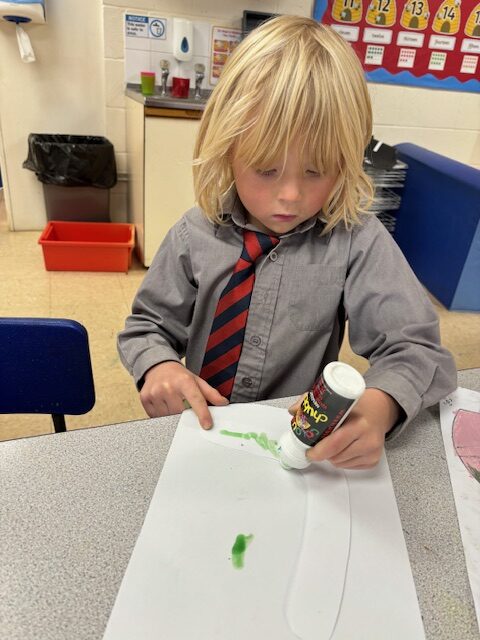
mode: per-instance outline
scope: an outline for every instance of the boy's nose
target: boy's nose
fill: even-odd
[[[296,180],[282,180],[279,186],[278,199],[288,202],[298,202],[301,198],[301,188],[299,182]]]

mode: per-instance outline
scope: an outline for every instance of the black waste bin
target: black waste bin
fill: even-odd
[[[117,182],[115,157],[113,145],[106,138],[99,136],[89,136],[54,134],[44,134],[30,133],[28,140],[28,156],[22,166],[35,172],[37,177],[43,184],[45,203],[48,220],[82,221],[88,222],[93,221],[110,222],[109,206],[110,202],[110,190]]]

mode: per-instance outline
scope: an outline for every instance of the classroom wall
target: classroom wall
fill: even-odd
[[[480,168],[480,98],[477,94],[368,83],[374,111],[374,136],[390,144],[411,142],[464,163]],[[196,20],[212,21],[221,26],[231,26],[240,28],[244,8],[265,12],[298,14],[308,16],[312,15],[314,3],[310,0],[250,1],[245,6],[235,0],[204,0],[200,3],[192,0],[103,0],[105,29],[105,72],[107,80],[107,128],[119,156],[121,166],[125,167],[125,112],[123,91],[124,75],[124,47],[123,36],[125,12],[137,12],[158,17],[183,16]]]
[[[144,13],[160,17],[183,16],[198,20],[212,21],[220,26],[240,27],[243,9],[280,13],[312,14],[312,0],[253,0],[243,5],[234,0],[94,0],[86,2],[63,0],[47,3],[48,25],[27,27],[37,56],[37,62],[26,65],[20,59],[14,30],[10,25],[0,24],[0,164],[6,188],[7,209],[13,229],[42,229],[46,219],[41,185],[33,173],[22,169],[21,165],[26,156],[28,133],[32,131],[105,135],[114,143],[120,180],[111,193],[112,220],[119,221],[126,220],[126,158],[124,72],[124,12]],[[480,169],[480,98],[478,94],[375,84],[369,84],[374,110],[374,136],[390,144],[409,141]]]
[[[26,26],[36,57],[36,62],[27,64],[21,61],[14,26],[2,21],[0,25],[0,165],[5,188],[6,205],[11,229],[42,229],[46,221],[42,187],[33,172],[23,169],[22,164],[27,155],[27,140],[29,132],[52,133],[67,133],[103,135],[105,130],[103,55],[103,32],[101,0],[82,2],[75,0],[62,0],[62,2],[47,2],[47,24]]]
[[[250,0],[246,5],[234,0],[153,0],[103,0],[105,35],[106,123],[107,136],[115,146],[118,166],[120,171],[126,171],[126,139],[124,83],[125,74],[124,69],[125,52],[124,35],[124,13],[147,15],[158,17],[184,17],[197,21],[205,21],[216,25],[240,28],[244,9],[274,13],[288,13],[308,16],[312,14],[313,6],[311,0]],[[112,211],[112,219],[126,220],[126,198],[123,202],[119,197],[116,211]]]
[[[480,169],[480,95],[476,93],[459,92],[395,85],[385,85],[369,83],[369,90],[372,100],[374,115],[374,133],[375,137],[389,144],[396,144],[402,142],[411,142],[435,152]]]

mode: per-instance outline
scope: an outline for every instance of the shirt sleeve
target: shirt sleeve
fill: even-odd
[[[185,353],[197,290],[197,285],[193,278],[190,258],[187,226],[183,218],[169,231],[153,260],[151,265],[133,301],[131,314],[127,317],[124,330],[119,333],[117,345],[121,361],[133,377],[138,388],[142,386],[145,373],[155,365],[167,361],[175,361],[180,362]]]
[[[372,215],[366,218],[363,225],[353,228],[350,249],[349,265],[344,292],[344,303],[348,319],[350,344],[355,353],[369,359],[370,367],[365,376],[367,387],[380,389],[392,396],[404,411],[404,420],[389,433],[389,437],[398,435],[420,410],[432,405],[456,388],[456,365],[450,353],[441,346],[438,317],[425,291],[414,274],[398,246],[378,219]]]

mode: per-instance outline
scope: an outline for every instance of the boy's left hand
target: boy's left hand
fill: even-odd
[[[380,458],[384,447],[385,435],[399,419],[401,410],[396,401],[388,394],[378,389],[368,388],[364,393],[341,426],[331,434],[322,440],[307,452],[307,458],[312,461],[318,461],[327,460],[337,467],[348,469],[366,469],[371,468],[377,464]],[[295,414],[294,408],[299,406],[298,402],[289,409],[290,413]]]

